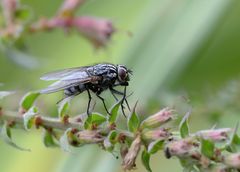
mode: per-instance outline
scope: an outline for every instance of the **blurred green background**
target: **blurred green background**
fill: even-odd
[[[219,127],[233,127],[239,119],[240,108],[240,84],[239,80],[240,68],[240,0],[150,0],[146,1],[132,0],[86,0],[85,4],[78,10],[78,14],[105,17],[111,19],[118,29],[111,42],[107,48],[99,51],[94,50],[90,43],[84,39],[77,33],[72,33],[68,35],[61,30],[56,30],[46,33],[38,33],[26,36],[27,55],[38,62],[38,68],[29,69],[17,64],[4,53],[0,53],[0,82],[5,84],[0,89],[9,90],[19,90],[20,97],[27,91],[40,89],[50,84],[39,80],[41,74],[57,69],[80,66],[101,62],[121,63],[126,65],[134,71],[128,92],[135,92],[130,98],[131,105],[139,99],[138,111],[140,115],[150,115],[165,106],[175,107],[181,116],[190,108],[194,108],[190,123],[191,131],[210,128],[215,124]],[[30,148],[31,152],[21,152],[10,147],[1,141],[0,146],[0,170],[4,172],[26,172],[31,171],[40,172],[44,171],[57,172],[121,172],[120,160],[115,159],[113,155],[101,150],[96,146],[85,146],[77,149],[75,154],[65,153],[57,148],[53,149],[45,148],[41,140],[41,131],[35,130],[27,133],[17,129],[13,134],[14,140],[21,145]],[[32,0],[22,0],[22,3],[32,6],[36,16],[53,16],[62,1]],[[177,159],[166,160],[162,153],[158,153],[152,157],[151,164],[153,171],[182,171]],[[42,95],[38,103],[44,113],[55,116],[56,112],[55,102],[63,95],[59,93],[50,95]],[[86,97],[84,93],[80,98],[75,98],[72,109],[72,114],[83,112],[86,107]],[[3,103],[12,108],[17,108],[18,98],[8,98]],[[146,171],[138,159],[137,171]],[[10,55],[19,56],[26,55],[17,53]],[[79,110],[75,105],[79,105],[83,108]],[[110,107],[112,99],[107,103]],[[28,66],[29,61],[23,62]],[[103,110],[99,105],[99,111]],[[130,37],[128,32],[132,33]]]

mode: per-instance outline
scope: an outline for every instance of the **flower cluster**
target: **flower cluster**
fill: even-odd
[[[35,100],[41,95],[37,92],[30,92],[22,98],[18,112],[9,111],[2,108],[0,110],[0,121],[2,121],[1,137],[9,144],[21,150],[28,151],[28,149],[22,148],[11,141],[11,129],[21,124],[28,132],[34,125],[38,129],[43,129],[44,133],[44,143],[46,147],[60,146],[64,151],[71,152],[71,147],[77,147],[89,144],[97,144],[101,148],[109,152],[118,151],[122,158],[122,166],[124,170],[131,170],[136,168],[136,160],[141,152],[142,162],[148,171],[152,171],[150,165],[150,159],[152,155],[161,150],[165,153],[166,158],[178,157],[185,171],[210,171],[227,172],[233,170],[240,170],[240,154],[237,148],[240,144],[240,139],[237,133],[237,127],[234,129],[226,128],[218,129],[202,130],[195,133],[190,133],[188,123],[189,113],[183,117],[178,130],[173,130],[174,126],[170,122],[175,119],[176,115],[174,110],[170,108],[165,108],[141,121],[135,110],[136,105],[128,116],[126,121],[127,125],[127,129],[120,129],[117,120],[119,116],[118,111],[122,101],[117,102],[109,111],[112,115],[104,115],[93,111],[91,115],[81,114],[74,117],[69,117],[68,111],[69,105],[68,101],[62,103],[58,108],[59,118],[47,117],[39,113],[38,109],[34,104]],[[0,92],[1,97],[7,96],[6,92]]]

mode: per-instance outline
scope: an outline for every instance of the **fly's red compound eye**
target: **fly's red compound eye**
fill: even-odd
[[[121,67],[119,67],[118,70],[118,77],[120,81],[126,81],[127,75],[127,70],[125,68]]]

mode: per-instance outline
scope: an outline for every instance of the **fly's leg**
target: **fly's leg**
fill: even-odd
[[[110,88],[111,92],[119,95],[124,95],[124,92],[120,92],[120,91],[113,89],[115,88]]]
[[[116,101],[118,101],[118,99],[114,93],[113,89],[111,87],[110,91]]]
[[[126,85],[124,88],[124,92],[120,92],[120,91],[113,89],[115,88],[110,88],[110,90],[112,94],[116,100],[117,102],[118,100],[114,94],[114,93],[120,95],[122,95],[124,99],[122,100],[125,101],[127,106],[130,112],[130,107],[128,102],[126,98],[132,95],[132,93],[128,96],[126,96]],[[122,104],[123,108],[124,108],[124,107]]]
[[[125,118],[126,116],[124,110],[124,108],[123,103],[125,99],[126,102],[126,85],[124,88],[123,96],[121,102],[121,109],[124,116]]]
[[[129,111],[131,111],[131,109],[127,100],[128,96],[129,98],[133,93],[134,92],[130,93],[130,94],[126,96],[126,92],[125,95],[125,101],[127,105]]]
[[[104,98],[97,94],[96,95],[102,102],[106,111],[109,115],[111,115],[108,110],[106,106]]]
[[[89,99],[87,107],[87,113],[88,117],[90,114],[89,110],[92,97],[91,96],[90,92],[88,88],[86,88],[88,95]]]

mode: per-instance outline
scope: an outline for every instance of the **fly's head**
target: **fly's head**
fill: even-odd
[[[123,65],[117,65],[117,79],[121,86],[122,85],[128,85],[128,82],[130,79],[129,75],[132,74],[132,71],[128,69]]]

